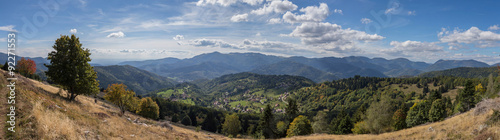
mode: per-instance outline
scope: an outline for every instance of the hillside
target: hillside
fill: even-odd
[[[37,81],[18,76],[18,81],[15,89],[20,89],[16,94],[16,121],[18,125],[14,134],[5,133],[5,129],[0,134],[0,139],[215,139],[228,139],[223,136],[205,131],[196,132],[188,128],[171,125],[174,129],[169,129],[160,125],[160,122],[148,119],[129,113],[123,116],[118,115],[119,109],[101,100],[94,104],[94,98],[83,96],[78,96],[74,102],[69,102],[60,96],[65,96],[66,92],[58,93],[60,89]],[[1,88],[1,99],[4,100],[8,89],[5,85],[7,84],[5,71],[0,70],[0,74],[4,75],[0,78]],[[0,112],[6,114],[7,105],[2,105]],[[2,128],[6,128],[6,123],[1,123]],[[131,120],[139,119],[137,124]],[[3,122],[6,117],[0,117]]]
[[[425,69],[424,71],[428,71],[426,72],[432,71],[436,71],[449,69],[461,67],[489,67],[491,66],[483,62],[481,62],[474,60],[439,60]]]
[[[97,73],[100,88],[107,88],[108,85],[115,83],[122,83],[134,91],[138,94],[144,94],[148,92],[163,88],[175,86],[176,82],[168,78],[162,77],[150,72],[133,67],[128,65],[122,66],[116,65],[111,66],[95,66],[94,69]]]
[[[283,109],[284,101],[289,92],[305,87],[314,85],[314,82],[306,78],[298,76],[280,75],[263,75],[251,73],[236,73],[222,76],[211,80],[199,81],[196,83],[183,83],[171,88],[168,88],[153,92],[150,95],[169,99],[186,103],[188,104],[212,107],[227,110],[247,112],[260,111],[260,108],[269,103],[274,105],[279,103],[281,106],[274,109]]]
[[[310,66],[303,64],[291,61],[282,61],[277,63],[261,66],[256,68],[250,71],[250,72],[269,75],[286,75],[284,74],[293,75],[299,75],[310,79],[316,82],[321,82],[339,79],[339,78],[331,73],[326,72],[322,71]]]
[[[435,71],[423,73],[418,76],[423,77],[428,77],[447,76],[451,76],[469,78],[483,78],[488,77],[491,73],[494,77],[498,76],[498,68],[496,67],[483,67],[479,68],[463,67],[459,67],[461,68],[456,68],[438,71]]]

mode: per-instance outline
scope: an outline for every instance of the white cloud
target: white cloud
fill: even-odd
[[[286,22],[291,23],[310,22],[318,22],[322,21],[327,17],[329,13],[329,9],[327,4],[323,3],[320,3],[320,6],[309,6],[305,8],[300,9],[300,13],[301,12],[305,13],[301,15],[296,15],[296,14],[289,12],[291,11],[286,12],[283,16],[283,20]]]
[[[237,49],[241,49],[238,45],[232,44],[221,40],[215,39],[207,39],[203,38],[201,39],[189,40],[187,44],[183,44],[181,43],[183,45],[191,45],[197,47],[205,47],[222,48],[228,48]]]
[[[200,0],[195,4],[198,6],[215,5],[219,5],[227,7],[228,6],[235,4],[239,2],[248,4],[254,6],[262,3],[264,1],[262,0]]]
[[[328,23],[329,22],[323,23],[317,23],[307,22],[300,25],[296,27],[293,32],[287,35],[293,37],[300,37],[302,42],[302,43],[310,45],[318,45],[322,44],[335,43],[335,45],[347,45],[355,43],[357,41],[377,41],[385,38],[376,34],[368,34],[365,32],[350,29],[350,28],[346,29],[342,29],[340,25]]]
[[[488,30],[500,30],[500,28],[498,24],[497,25],[493,25],[488,28]]]
[[[254,36],[260,37],[261,35],[261,33],[259,32]]]
[[[298,6],[287,0],[282,1],[280,0],[276,1],[272,1],[266,4],[262,7],[256,10],[252,10],[251,12],[252,14],[261,15],[273,13],[283,13],[287,11],[292,11],[297,9],[298,7]]]
[[[471,28],[465,31],[460,31],[459,29],[455,29],[455,30],[451,32],[446,30],[447,29],[442,29],[442,31],[438,33],[439,40],[444,43],[448,43],[448,45],[452,46],[456,46],[460,47],[463,44],[468,44],[473,45],[480,48],[491,47],[496,47],[500,46],[500,34],[495,33],[490,31],[483,31],[476,27],[471,27]]]
[[[236,0],[200,0],[195,4],[198,6],[204,6],[209,4],[213,5],[218,4],[224,6],[228,6],[233,4],[237,2]]]
[[[368,23],[374,22],[370,19],[366,18],[362,18],[360,21],[364,24],[370,24]]]
[[[70,29],[70,31],[69,32],[73,34],[76,34],[77,33],[77,29]]]
[[[388,50],[391,51],[402,51],[411,53],[414,52],[432,52],[443,51],[443,47],[440,46],[435,43],[437,42],[428,42],[412,41],[408,40],[404,42],[403,42],[394,41],[390,42],[390,45],[395,47]]]
[[[408,15],[416,15],[416,11],[408,11]]]
[[[235,16],[231,17],[231,21],[234,22],[247,22],[248,20],[248,14],[239,14],[237,15],[233,15]]]
[[[16,26],[12,25],[8,25],[6,26],[0,26],[0,30],[10,32],[16,32],[18,31],[13,28]]]
[[[390,6],[389,8],[385,10],[385,14],[397,14],[401,11],[400,4],[399,2],[395,1],[396,2],[392,2],[391,1]]]
[[[243,0],[243,2],[253,6],[256,5],[258,5],[262,3],[264,1],[262,0]]]
[[[126,35],[122,32],[120,30],[119,32],[111,33],[106,37],[108,38],[122,38]]]
[[[175,40],[183,40],[184,38],[184,36],[182,35],[176,35],[176,36],[172,38]]]
[[[271,24],[277,24],[282,23],[282,20],[279,18],[272,18],[268,20],[268,23]]]
[[[337,13],[343,15],[343,11],[339,9],[334,9],[334,11],[332,12]]]

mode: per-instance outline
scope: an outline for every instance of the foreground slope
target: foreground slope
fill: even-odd
[[[487,123],[490,118],[494,114],[492,109],[499,110],[500,108],[500,97],[495,99],[491,99],[487,101],[483,101],[480,106],[470,110],[470,111],[457,115],[440,122],[430,123],[398,131],[379,134],[378,135],[372,134],[352,135],[354,134],[346,135],[338,135],[316,134],[308,136],[300,136],[288,138],[284,140],[310,140],[319,139],[323,140],[328,139],[337,139],[368,140],[385,139],[383,140],[392,139],[400,140],[403,139],[424,139],[428,140],[433,139],[478,139],[482,140],[491,139],[500,139],[500,124],[498,121],[493,123]]]
[[[94,98],[83,96],[77,96],[76,101],[70,102],[63,98],[66,93],[58,88],[53,86],[47,85],[37,81],[18,76],[18,80],[16,83],[16,89],[19,89],[16,94],[16,103],[17,122],[16,131],[13,135],[6,133],[4,128],[0,135],[0,139],[213,139],[224,139],[224,137],[216,134],[204,132],[196,132],[192,130],[173,125],[171,130],[165,127],[161,127],[157,121],[146,119],[136,115],[129,113],[123,116],[118,115],[119,109],[110,104],[100,100],[94,104]],[[0,74],[4,75],[0,79],[1,87],[0,91],[7,91],[6,71],[0,70]],[[128,118],[132,120],[139,118],[139,123],[131,122]],[[5,105],[2,104],[1,112],[5,113]],[[6,92],[1,92],[1,97],[6,97]],[[3,122],[0,127],[5,128],[4,124]]]

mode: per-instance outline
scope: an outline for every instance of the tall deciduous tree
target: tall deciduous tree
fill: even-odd
[[[122,115],[124,114],[127,109],[134,109],[130,107],[133,107],[134,105],[134,97],[132,97],[136,94],[133,91],[125,89],[128,87],[126,85],[122,84],[111,84],[113,85],[108,85],[107,89],[105,90],[106,94],[104,96],[105,99],[118,106]]]
[[[315,117],[313,118],[313,122],[314,121],[312,125],[314,132],[315,133],[328,133],[329,131],[327,119],[327,113],[323,111],[319,111]]]
[[[430,121],[435,122],[435,121],[439,121],[445,118],[446,112],[446,108],[445,110],[446,105],[445,104],[441,99],[438,99],[433,102],[429,112],[429,117],[428,117]]]
[[[290,124],[289,128],[287,131],[287,137],[289,137],[303,135],[311,134],[313,132],[311,124],[309,120],[304,116],[300,115],[294,119]]]
[[[78,38],[74,35],[69,36],[63,35],[56,40],[53,46],[55,50],[48,54],[48,60],[50,60],[50,65],[44,64],[49,70],[45,72],[49,79],[54,82],[62,86],[69,91],[67,98],[71,101],[75,99],[77,95],[90,95],[98,93],[99,89],[99,84],[97,80],[97,75],[93,68],[89,63],[91,60],[90,56],[91,54],[89,49],[84,49]]]

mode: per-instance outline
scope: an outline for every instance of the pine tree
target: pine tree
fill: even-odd
[[[290,122],[294,120],[293,119],[297,117],[299,113],[298,108],[298,107],[297,103],[295,99],[289,98],[288,101],[288,107],[287,105],[285,112],[286,110],[286,116],[288,117],[288,121]]]
[[[460,103],[459,109],[456,110],[459,110],[461,112],[467,111],[471,109],[475,105],[474,100],[475,100],[474,96],[474,92],[475,88],[471,80],[468,80],[464,86],[464,88],[458,95],[459,105]]]
[[[429,117],[428,117],[431,122],[439,121],[445,118],[446,113],[445,106],[444,102],[440,99],[436,99],[432,104],[431,108],[429,112]]]
[[[259,121],[259,124],[258,129],[262,135],[266,138],[275,138],[276,134],[275,136],[276,133],[274,132],[275,128],[273,128],[277,125],[274,125],[274,116],[272,112],[271,106],[268,103],[267,106],[265,108]]]

